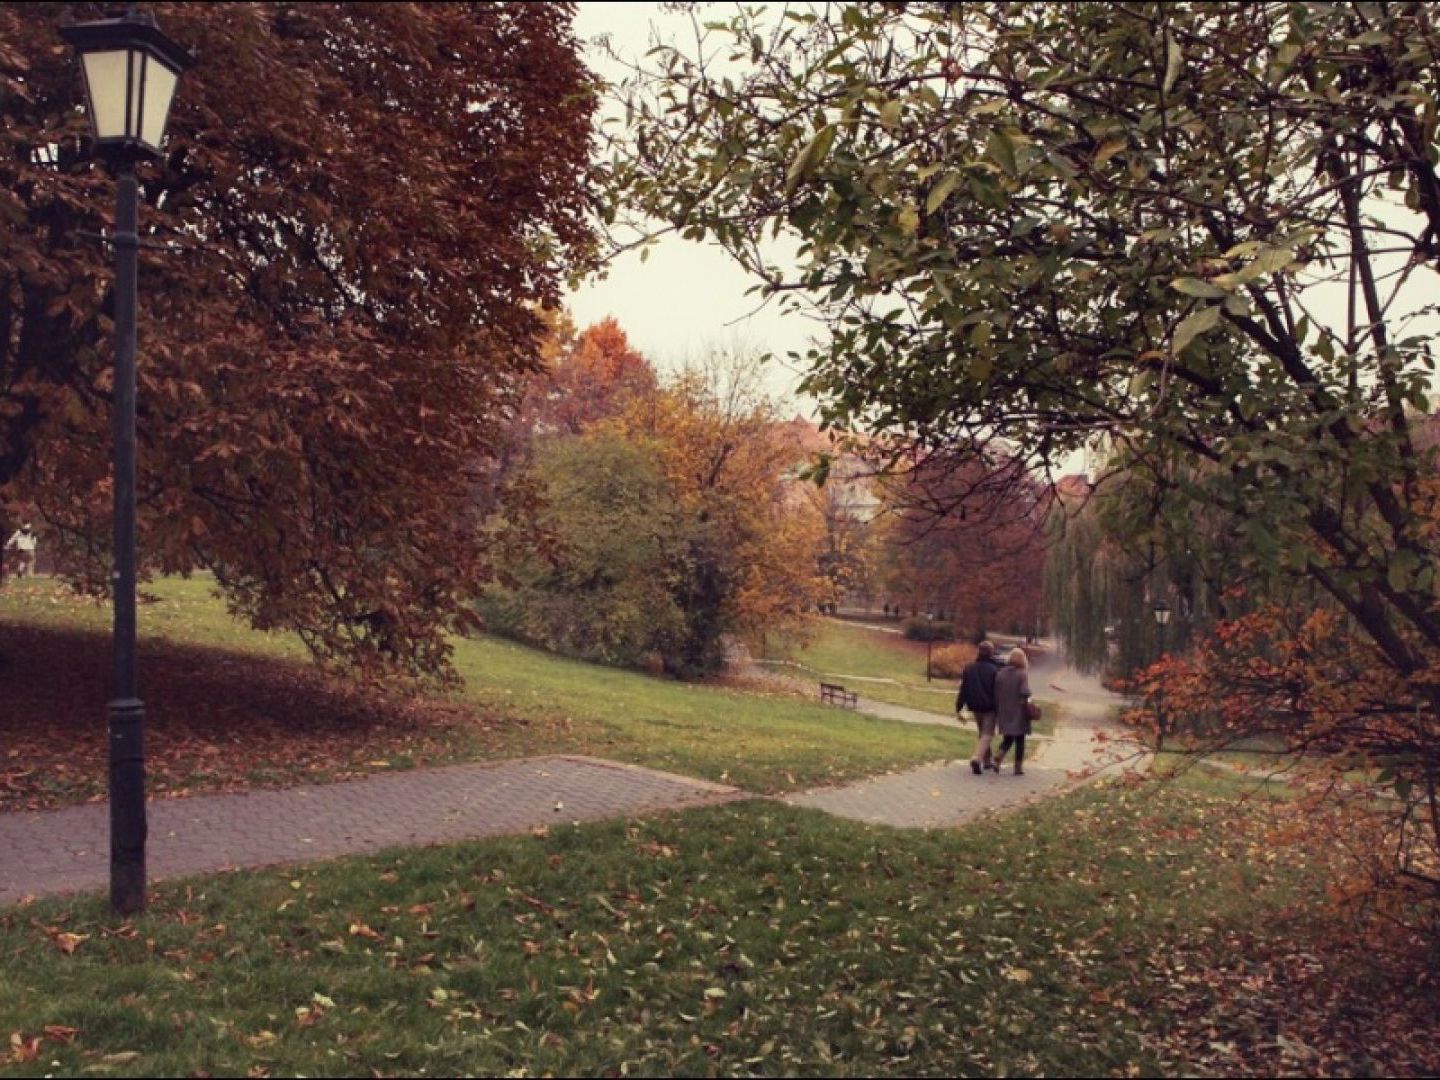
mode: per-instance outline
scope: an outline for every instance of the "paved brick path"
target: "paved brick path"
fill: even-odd
[[[1012,776],[1007,765],[1005,774],[974,776],[967,761],[956,761],[869,780],[858,784],[803,793],[786,798],[786,802],[869,823],[906,827],[937,827],[957,825],[987,811],[1011,807],[1055,789],[1068,781],[1066,771],[1028,763],[1023,777]]]
[[[589,820],[748,798],[736,789],[657,771],[583,757],[561,756],[495,764],[453,766],[396,773],[354,781],[239,794],[155,800],[149,804],[148,874],[153,880],[238,867],[283,864],[371,852],[394,846],[420,846],[524,831],[544,824]],[[108,880],[108,806],[99,804],[46,812],[0,814],[0,904],[13,903],[28,895],[104,888]]]

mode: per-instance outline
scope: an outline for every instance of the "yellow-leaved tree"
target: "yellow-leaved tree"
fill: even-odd
[[[805,456],[780,422],[778,404],[762,390],[760,361],[736,353],[716,350],[649,394],[636,396],[630,407],[612,423],[628,437],[657,445],[667,477],[682,510],[686,540],[686,569],[678,589],[687,627],[676,652],[666,658],[666,669],[680,675],[715,671],[723,664],[724,636],[752,634],[803,619],[828,593],[819,565],[824,546],[824,524],[795,475]]]

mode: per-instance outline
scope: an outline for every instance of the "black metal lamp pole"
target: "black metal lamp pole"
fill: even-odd
[[[144,708],[139,696],[136,656],[136,347],[138,243],[138,183],[131,163],[125,163],[118,177],[114,242],[116,260],[113,418],[114,470],[113,533],[114,568],[112,578],[113,604],[114,698],[108,703],[111,829],[111,903],[116,912],[132,914],[145,906],[147,820],[145,803]]]
[[[144,707],[138,696],[136,653],[136,347],[138,246],[138,185],[134,166],[141,157],[160,154],[166,123],[179,75],[194,62],[190,55],[158,29],[152,16],[132,6],[119,16],[62,28],[61,33],[81,57],[97,151],[117,174],[116,224],[112,238],[116,258],[113,426],[114,455],[112,596],[113,608],[114,695],[108,708],[111,832],[111,905],[117,913],[130,914],[145,908],[147,829],[144,774]]]
[[[932,658],[934,635],[934,615],[933,611],[927,611],[927,658],[926,673],[927,683],[932,681]]]
[[[1157,647],[1158,651],[1157,662],[1164,659],[1166,630],[1171,613],[1171,609],[1166,601],[1160,600],[1153,605],[1153,612],[1157,627]],[[1164,706],[1164,688],[1163,681],[1157,694],[1157,732],[1156,753],[1162,752],[1166,731],[1166,718]]]

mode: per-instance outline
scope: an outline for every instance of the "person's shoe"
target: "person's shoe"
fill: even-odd
[[[1023,776],[1024,772],[1023,767],[1017,765],[1014,769],[1014,775],[1019,776]]]
[[[973,760],[970,761],[970,766],[974,775],[981,775],[982,769],[980,762]]]

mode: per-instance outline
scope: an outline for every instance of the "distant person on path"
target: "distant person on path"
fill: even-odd
[[[1023,775],[1025,737],[1032,730],[1027,708],[1031,694],[1028,678],[1028,658],[1022,648],[1016,647],[1008,655],[1006,665],[995,678],[996,724],[1003,739],[995,767],[997,773],[1012,745],[1016,748],[1014,775]]]
[[[6,551],[15,550],[14,571],[16,578],[31,576],[35,573],[37,537],[30,523],[26,522],[7,540]]]
[[[973,774],[980,775],[985,768],[998,770],[998,764],[994,761],[991,747],[996,728],[996,679],[1003,666],[994,658],[995,646],[987,640],[980,643],[977,649],[977,659],[963,670],[956,705],[957,716],[967,707],[973,714],[979,730],[975,752],[970,762]]]

